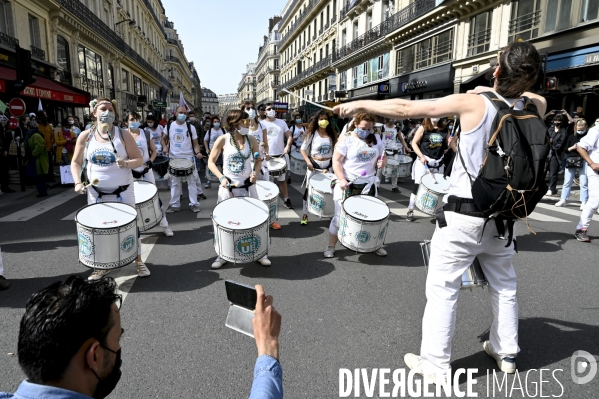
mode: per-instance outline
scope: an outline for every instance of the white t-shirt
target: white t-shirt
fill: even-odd
[[[139,136],[135,140],[136,143],[142,154],[143,161],[144,161],[144,165],[134,169],[135,171],[139,172],[143,172],[146,166],[145,163],[150,160],[150,156],[149,143],[147,142],[145,133],[143,130],[139,130]]]
[[[158,124],[158,125],[151,128],[149,127],[146,128],[150,135],[150,139],[153,141],[158,153],[162,153],[162,148],[161,139],[163,131],[163,127],[162,126]],[[155,128],[155,130],[151,129]]]
[[[293,138],[295,139],[297,138],[296,142],[295,140],[296,145],[301,147],[304,139],[305,137],[305,128],[300,126],[301,127],[299,127],[295,125],[289,129],[292,134],[293,134]]]
[[[269,153],[274,156],[281,155],[285,150],[286,143],[285,134],[289,129],[284,121],[280,119],[276,119],[272,122],[266,119],[265,119],[260,122],[267,131],[268,144],[269,148]]]
[[[224,132],[222,128],[219,128],[217,131],[215,128],[211,128],[205,135],[204,138],[204,142],[208,142],[209,148],[210,149],[212,149],[217,139],[222,136]],[[209,135],[210,132],[210,137]]]
[[[384,152],[384,145],[381,140],[377,136],[377,144],[373,144],[371,148],[366,142],[352,135],[347,137],[339,143],[335,147],[338,152],[344,156],[342,163],[344,176],[349,180],[356,178],[362,175],[362,171],[366,172],[365,176],[371,176],[375,175],[377,161]]]
[[[186,123],[180,124],[172,122],[168,131],[170,146],[169,150],[172,158],[185,158],[194,156],[192,140],[197,140],[197,135],[195,127],[190,124],[191,134],[191,139],[189,136]]]
[[[593,162],[599,163],[599,128],[594,126],[590,128],[586,136],[579,141],[578,146],[585,149]]]
[[[310,153],[309,156],[313,157],[315,156],[321,158],[328,159],[332,158],[333,152],[333,148],[329,137],[322,138],[317,132],[310,138],[306,140],[302,143],[301,150],[307,151],[311,143]]]
[[[403,146],[398,141],[398,133],[396,128],[392,127],[390,128],[385,125],[382,134],[384,144],[386,149],[391,150],[396,150]]]

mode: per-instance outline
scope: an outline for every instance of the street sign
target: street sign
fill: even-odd
[[[165,108],[167,107],[167,103],[165,102],[156,101],[152,101],[152,106],[155,108]]]
[[[9,110],[13,116],[18,117],[19,117],[25,114],[26,110],[26,106],[23,100],[19,98],[13,98],[9,103]]]

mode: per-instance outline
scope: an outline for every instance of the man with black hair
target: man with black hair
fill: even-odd
[[[562,163],[568,134],[568,127],[566,123],[564,123],[564,118],[561,114],[557,114],[553,119],[553,123],[548,132],[551,142],[551,151],[548,163],[549,163],[550,175],[549,188],[546,195],[549,196],[557,196],[557,190],[558,174],[562,167]]]

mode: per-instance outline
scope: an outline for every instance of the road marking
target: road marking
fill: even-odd
[[[74,212],[63,218],[60,220],[67,221],[74,221],[77,213],[79,212],[79,209]]]
[[[544,214],[536,212],[534,212],[528,216],[528,220],[529,219],[546,222],[555,222],[559,223],[563,222],[568,223],[569,221]],[[523,221],[526,219],[519,219]]]
[[[579,210],[569,209],[565,207],[556,207],[555,205],[551,205],[543,203],[538,203],[536,208],[541,208],[570,215],[580,217],[582,211]],[[599,222],[599,216],[595,214],[592,219]]]
[[[138,275],[137,274],[134,263],[111,272],[109,276],[115,279],[118,286],[118,292],[122,297],[121,308],[124,303],[126,298],[132,287]],[[154,246],[158,239],[157,235],[143,237],[141,238],[142,244],[142,262],[146,262]],[[152,278],[151,274],[148,278]]]
[[[408,208],[402,204],[401,204],[394,200],[389,199],[379,195],[378,198],[385,202],[389,207],[390,212],[394,214],[405,218],[408,212]],[[414,210],[414,215],[419,217],[426,218],[432,218],[432,216],[424,213],[416,208]]]
[[[50,210],[66,202],[79,195],[75,192],[71,190],[63,192],[29,207],[4,217],[0,218],[0,222],[25,222]]]

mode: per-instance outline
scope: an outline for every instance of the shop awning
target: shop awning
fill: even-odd
[[[599,61],[599,46],[590,47],[556,54],[549,55],[547,59],[547,72],[550,72],[558,70],[568,69],[580,67],[598,63]]]
[[[77,105],[88,106],[90,99],[90,94],[86,92],[68,85],[40,76],[35,76],[36,80],[33,84],[26,86],[20,95]],[[0,91],[7,86],[5,81],[16,80],[16,70],[0,66],[0,75],[5,79],[0,81]]]

